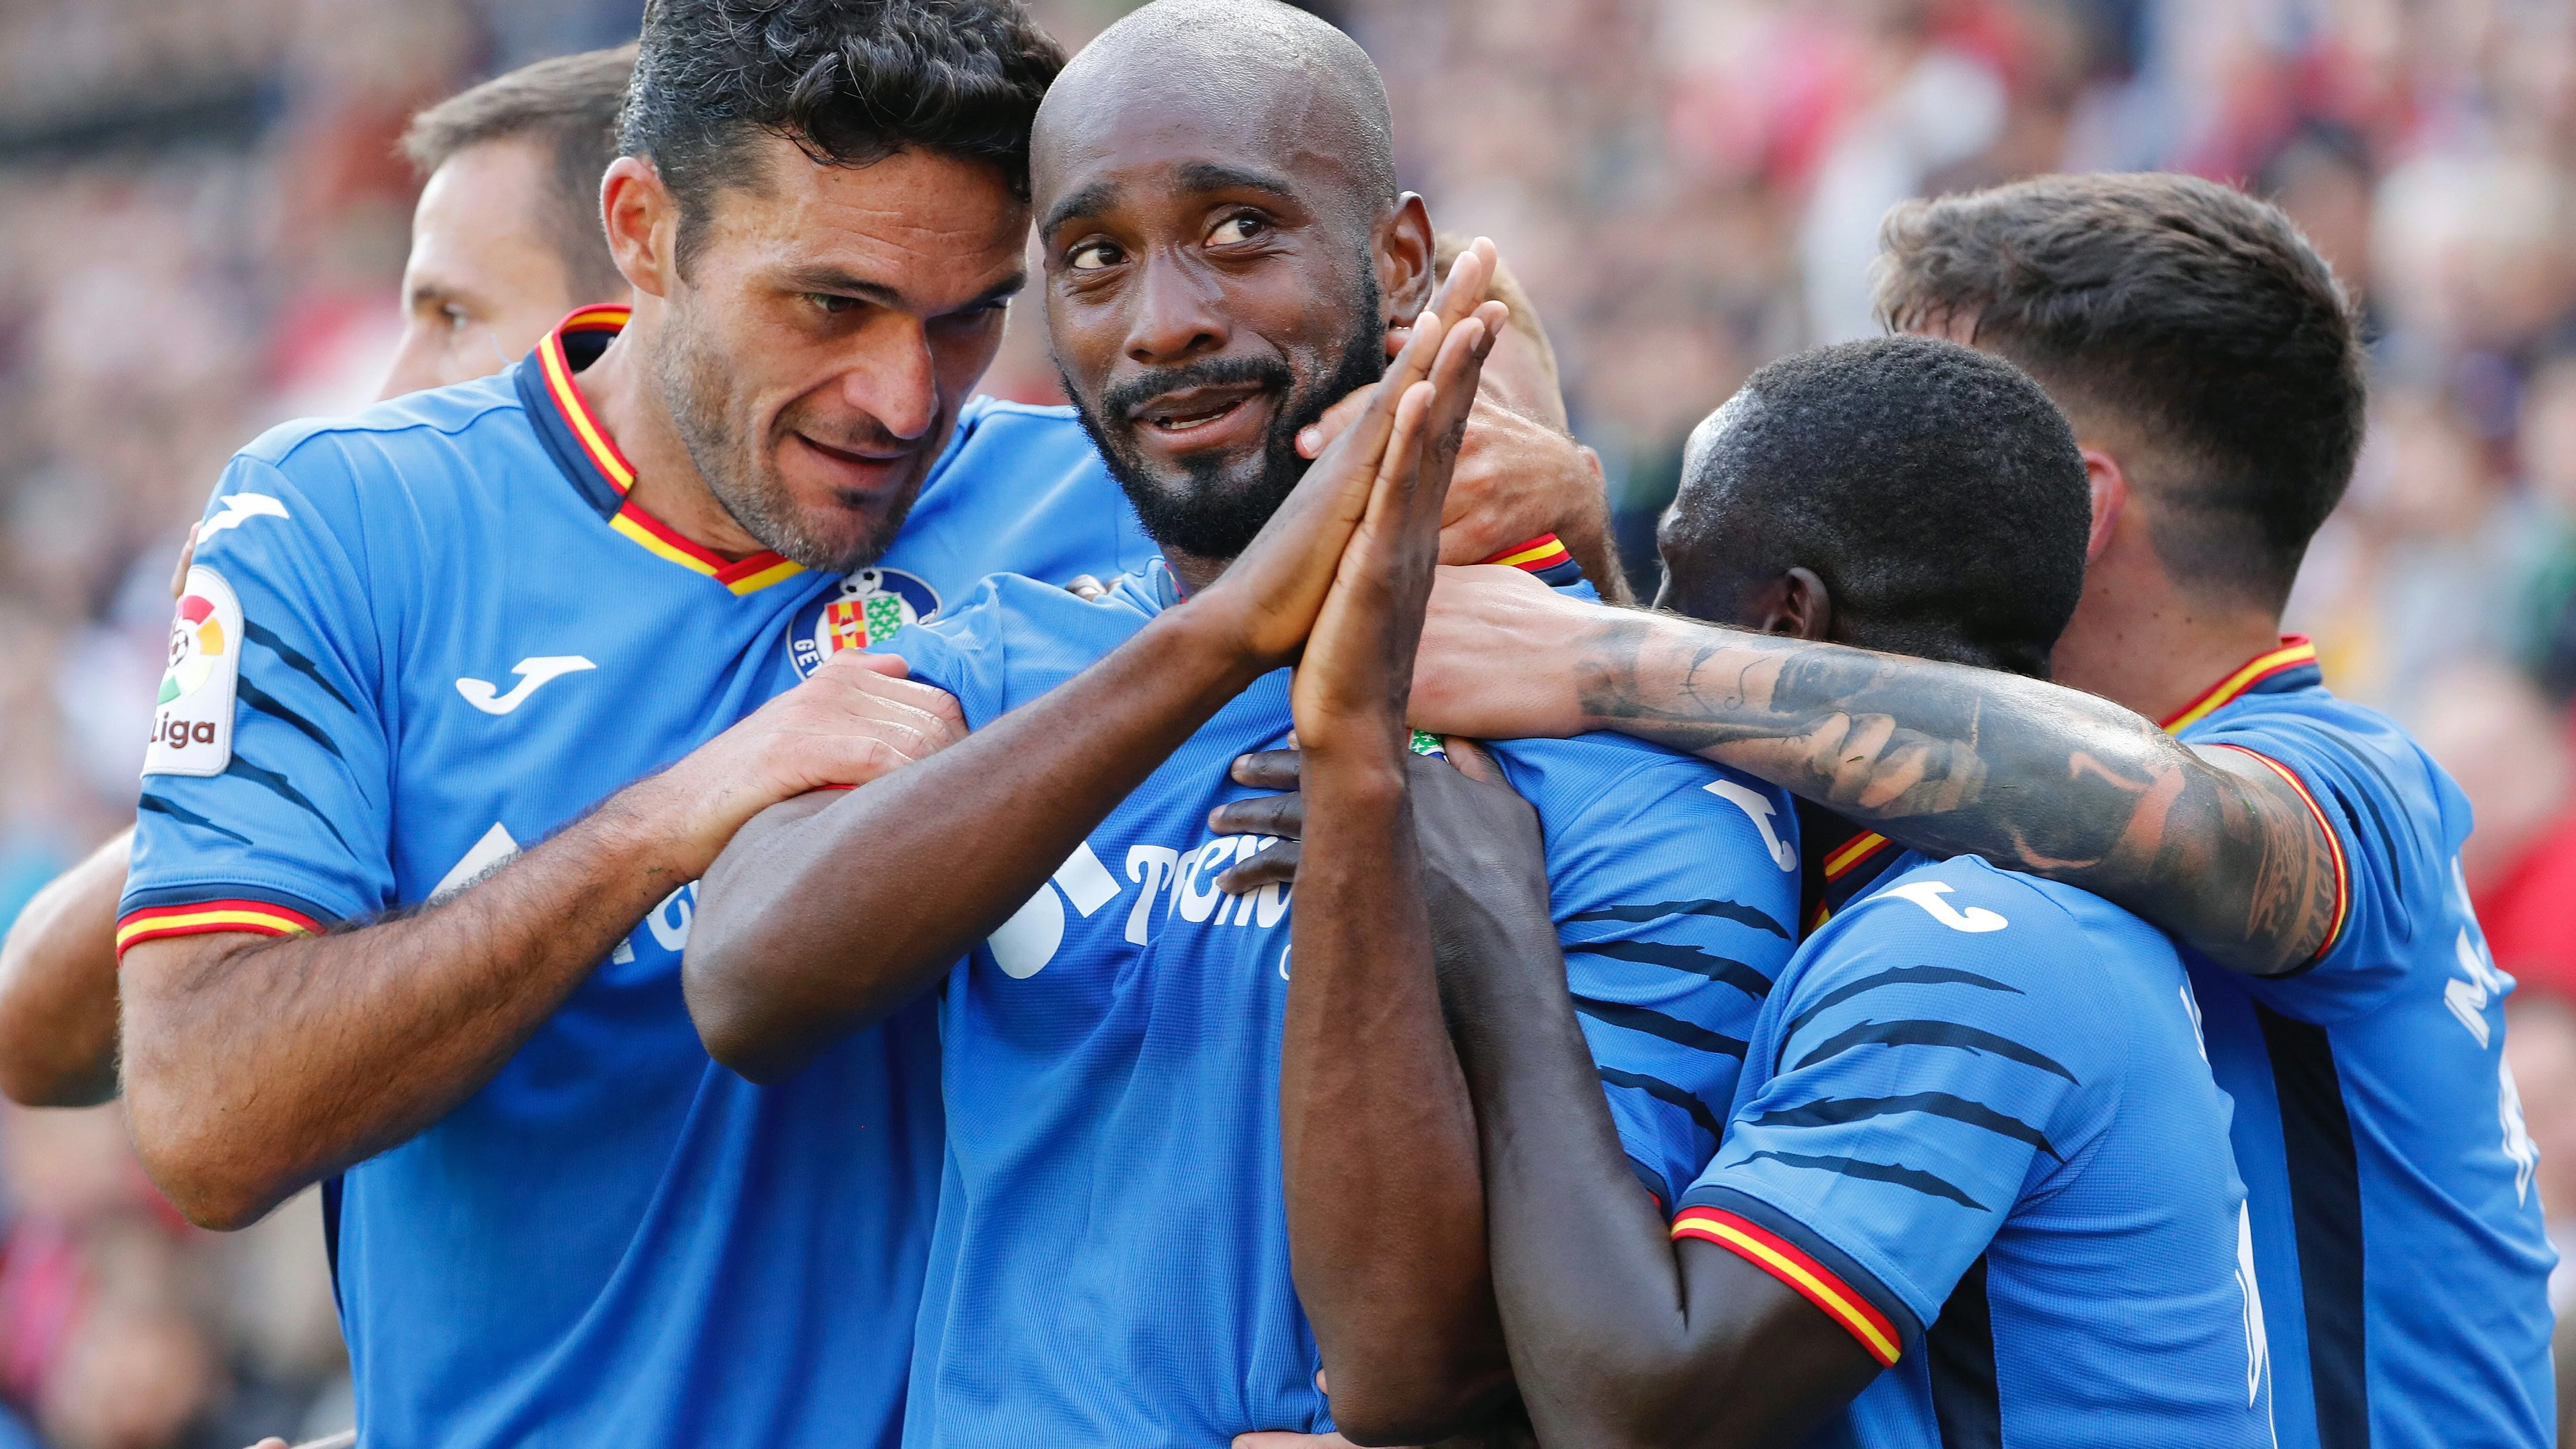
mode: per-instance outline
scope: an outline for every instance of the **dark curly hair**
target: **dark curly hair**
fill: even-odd
[[[2223,596],[2243,596],[2277,609],[2286,598],[2312,535],[2339,502],[2355,465],[2365,425],[2364,351],[2353,306],[2320,256],[2279,209],[2221,184],[2185,175],[2058,175],[1897,207],[1885,221],[1877,307],[1890,326],[1972,320],[1975,340],[2022,366],[2077,416],[2121,421],[2186,466],[2154,482],[2149,518],[2157,554],[2178,579]]]
[[[761,135],[785,137],[823,164],[866,166],[908,148],[995,165],[1020,197],[1027,197],[1030,131],[1037,108],[1066,59],[1063,51],[1016,0],[649,0],[634,75],[620,120],[621,152],[650,159],[682,210],[678,260],[684,268],[703,238],[709,200],[718,188],[758,184],[748,147]]]
[[[1762,368],[1694,435],[1681,489],[1661,538],[1678,601],[1693,613],[1718,619],[1729,605],[1712,597],[1711,581],[1777,577],[1799,566],[1815,571],[1830,592],[1838,637],[1862,647],[2046,678],[2054,645],[2081,597],[2091,516],[2087,472],[2070,426],[2046,393],[2010,362],[1948,341],[1901,335],[1853,342],[1792,355]]]

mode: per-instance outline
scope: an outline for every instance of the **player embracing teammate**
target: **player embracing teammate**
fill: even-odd
[[[1436,290],[1428,214],[1395,186],[1383,89],[1346,37],[1272,0],[1159,0],[1063,62],[1012,0],[654,0],[601,206],[634,307],[579,312],[507,372],[262,438],[217,487],[164,710],[190,743],[153,751],[124,923],[125,1080],[145,1161],[192,1216],[229,1225],[326,1179],[365,1444],[1206,1443],[1265,1429],[1408,1443],[1529,1413],[1551,1442],[1744,1443],[1815,1422],[1862,1442],[2544,1443],[2547,1252],[2501,1044],[2501,996],[2452,866],[2466,807],[2402,734],[2327,694],[2276,618],[2302,549],[2351,471],[2362,393],[2349,309],[2277,212],[2174,178],[2054,179],[1900,213],[1884,288],[1900,338],[1769,370],[1703,429],[1663,549],[1674,616],[1607,610],[1545,544],[1502,569],[1434,576],[1442,549],[1577,529],[1599,506],[1572,441],[1474,402],[1501,320],[1481,246]],[[1069,410],[972,402],[1035,220]],[[1481,782],[1407,752],[1410,722],[1496,743]]]

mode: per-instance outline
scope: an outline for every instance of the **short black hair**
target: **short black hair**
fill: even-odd
[[[2245,598],[2277,610],[2286,599],[2311,537],[2344,495],[2361,445],[2365,411],[2364,353],[2354,306],[2324,261],[2280,209],[2216,182],[2175,174],[2047,176],[1975,193],[1902,204],[1885,221],[1877,306],[1889,326],[1971,321],[1974,339],[2018,363],[2079,414],[2105,408],[2179,462],[2184,477],[2158,481],[2150,501],[2157,555],[2178,580],[2222,597]]]
[[[1831,596],[1837,638],[1864,647],[2045,678],[2052,649],[2082,595],[2091,513],[2085,466],[2070,427],[2043,389],[2008,361],[1949,342],[1902,335],[1847,343],[1796,354],[1763,367],[1696,434],[1664,541],[1678,574],[1699,569],[1758,571],[1772,578],[1800,566],[1816,572]]]
[[[1016,0],[648,0],[634,79],[620,120],[622,152],[650,159],[681,209],[679,260],[684,267],[702,239],[708,204],[717,188],[759,184],[745,152],[762,135],[785,137],[819,163],[863,167],[908,149],[992,164],[1017,196],[1027,197],[1029,135],[1038,104],[1065,62],[1064,52]]]
[[[628,286],[608,249],[600,212],[601,177],[617,154],[618,117],[634,71],[637,47],[630,45],[552,58],[505,73],[416,113],[401,138],[401,151],[424,179],[468,147],[503,141],[528,141],[548,148],[552,161],[552,207],[547,223],[576,298],[599,301],[622,295]]]

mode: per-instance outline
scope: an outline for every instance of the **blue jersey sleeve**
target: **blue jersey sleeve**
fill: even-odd
[[[1143,627],[1149,616],[1129,600],[1135,577],[1121,578],[1107,599],[1088,602],[1058,587],[1014,574],[986,577],[958,606],[926,624],[904,629],[885,648],[906,660],[913,678],[956,695],[969,729],[979,729],[1077,674]]]
[[[381,711],[382,645],[357,484],[340,449],[319,441],[288,449],[272,464],[256,448],[232,460],[209,505],[173,625],[169,669],[161,684],[139,801],[136,847],[121,911],[118,948],[162,936],[237,931],[283,936],[375,914],[392,903],[388,730]]]
[[[2328,1025],[2370,1012],[2409,979],[2412,963],[2428,955],[2414,945],[2426,933],[2445,938],[2451,931],[2450,865],[2467,830],[2467,807],[2447,777],[2395,725],[2362,708],[2329,698],[2276,705],[2248,700],[2187,735],[2192,746],[2224,746],[2253,755],[2298,789],[2329,833],[2337,852],[2338,911],[2327,943],[2308,967],[2283,977],[2246,983],[2271,1008],[2301,1020]]]
[[[1784,796],[1699,760],[1628,742],[1589,737],[1571,741],[1524,741],[1494,746],[1513,784],[1539,808],[1546,837],[1552,901],[1573,999],[1625,1149],[1640,1177],[1668,1208],[1715,1149],[1756,1013],[1791,951],[1799,875],[1794,816]]]
[[[1832,920],[1804,949],[1764,1016],[1722,1150],[1686,1192],[1673,1235],[1717,1242],[1772,1272],[1843,1324],[1881,1363],[1892,1363],[1933,1319],[2030,1183],[2077,1155],[2111,1117],[2125,1048],[2124,1028],[2085,982],[2093,949],[2067,914],[2032,885],[1971,861],[1914,869]]]

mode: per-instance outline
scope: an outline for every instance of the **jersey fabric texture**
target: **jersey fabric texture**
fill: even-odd
[[[2532,1178],[2536,1156],[2503,1055],[2504,1000],[2514,983],[2492,965],[2460,878],[2457,855],[2472,821],[2457,785],[2392,721],[2329,693],[2306,640],[2290,639],[2232,674],[2166,726],[2192,746],[2229,746],[2259,757],[2305,794],[2339,850],[2342,902],[2332,936],[2306,970],[2264,981],[2191,960],[2215,1073],[2236,1104],[2234,1146],[2248,1187],[2279,1390],[2281,1443],[2301,1449],[2427,1449],[2436,1446],[2543,1446],[2555,1441],[2546,1278],[2554,1262]]]
[[[1289,1275],[1277,1118],[1280,1037],[1290,974],[1290,897],[1276,886],[1236,901],[1214,879],[1266,839],[1210,834],[1209,811],[1248,792],[1227,778],[1236,755],[1280,746],[1291,727],[1287,670],[1264,677],[1218,713],[1102,822],[1035,896],[952,973],[941,992],[950,1152],[922,1317],[907,1444],[952,1449],[1049,1444],[1221,1446],[1245,1430],[1327,1430],[1316,1348]],[[1568,972],[1610,1101],[1638,1171],[1667,1203],[1713,1146],[1755,1009],[1789,951],[1797,888],[1794,826],[1785,797],[1694,759],[1611,736],[1495,745],[1500,764],[1541,813]],[[1096,604],[1026,580],[1001,577],[942,621],[894,641],[916,677],[954,692],[978,728],[1078,673],[1147,626],[1178,594],[1161,566],[1123,578]]]
[[[897,630],[999,566],[1111,573],[1144,539],[1115,485],[1065,447],[1061,417],[974,402],[900,539],[861,589],[770,555],[734,563],[707,555],[623,499],[632,473],[581,402],[572,373],[623,319],[593,311],[501,376],[391,401],[352,420],[281,427],[238,455],[222,478],[195,556],[200,583],[238,598],[238,719],[220,773],[146,775],[122,941],[207,930],[293,933],[418,905],[469,880],[636,778],[680,757],[794,682],[826,647]],[[842,1043],[785,1085],[756,1088],[707,1059],[683,1003],[678,972],[695,888],[665,899],[487,1086],[419,1136],[348,1171],[332,1197],[336,1278],[365,1442],[377,1446],[867,1445],[896,1441],[942,1145],[935,1022],[929,1005]],[[190,659],[205,657],[204,610],[181,608]]]
[[[1819,1437],[1820,1444],[1935,1449],[2011,1444],[2268,1446],[2269,1393],[2240,1186],[2226,1144],[2229,1109],[2203,1057],[2184,969],[2169,942],[2141,921],[2085,893],[1962,858],[1936,864],[1910,852],[1892,858],[1864,898],[1842,907],[1797,953],[1761,1009],[1720,1152],[1685,1194],[1672,1233],[1730,1249],[1804,1295],[1886,1368]]]

